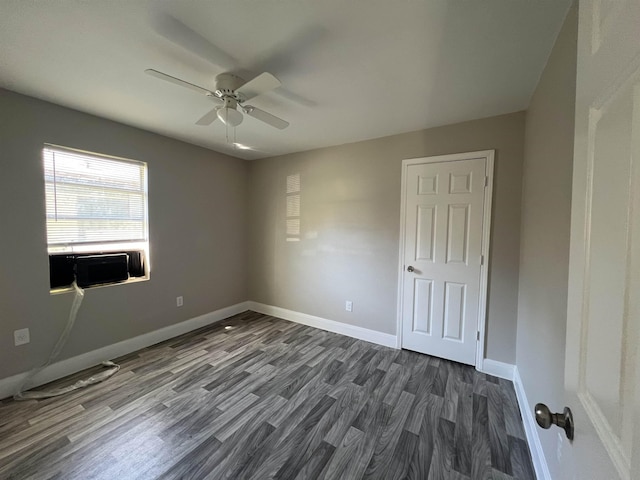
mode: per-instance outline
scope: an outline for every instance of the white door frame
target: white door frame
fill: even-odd
[[[476,351],[476,369],[481,370],[483,366],[485,348],[488,277],[489,254],[493,187],[493,179],[495,150],[480,151],[443,155],[406,159],[402,161],[401,205],[400,218],[400,238],[398,272],[398,285],[396,339],[396,348],[400,349],[402,345],[402,325],[404,282],[404,269],[406,214],[406,191],[408,167],[412,165],[476,159],[481,158],[486,160],[485,174],[487,178],[487,185],[485,191],[483,211],[482,255],[483,261],[481,266],[477,331],[479,332]]]

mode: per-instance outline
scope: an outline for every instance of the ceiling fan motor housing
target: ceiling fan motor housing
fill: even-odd
[[[231,73],[223,73],[216,76],[216,90],[215,94],[220,98],[225,100],[225,104],[227,99],[232,99],[236,102],[241,102],[242,100],[235,92],[235,90],[245,83],[243,79]]]

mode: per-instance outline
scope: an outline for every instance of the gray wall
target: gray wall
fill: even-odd
[[[249,297],[255,301],[395,335],[396,323],[401,186],[401,160],[408,158],[496,148],[496,167],[494,193],[488,312],[487,357],[514,364],[515,354],[519,252],[521,184],[525,113],[520,112],[501,116],[356,143],[270,158],[252,162],[250,168]],[[301,216],[302,242],[286,242],[286,176],[301,173]],[[353,313],[344,311],[345,300],[353,300]]]
[[[72,294],[49,295],[41,151],[44,142],[145,161],[149,164],[150,237],[152,270],[150,281],[88,290],[76,327],[61,358],[67,358],[249,299],[395,335],[400,212],[401,159],[495,148],[496,164],[489,291],[487,357],[509,363],[515,363],[521,189],[525,116],[523,112],[248,163],[181,142],[0,89],[0,220],[3,226],[0,247],[6,253],[0,262],[0,379],[24,371],[45,360],[68,315]],[[286,175],[300,172],[302,179],[302,242],[285,242]],[[14,348],[12,330],[29,326],[33,341],[28,345]],[[175,308],[175,296],[185,295],[185,307]],[[354,301],[354,312],[344,312],[345,299]]]
[[[76,324],[61,359],[89,351],[246,300],[245,253],[248,167],[246,162],[181,142],[0,89],[0,302],[0,379],[24,371],[46,360],[56,338],[67,320],[72,294],[50,295],[49,288],[41,149],[45,142],[144,161],[149,164],[149,223],[152,272],[150,281],[87,290]],[[30,327],[32,343],[19,347],[13,346],[13,330]],[[184,295],[184,307],[176,309],[175,298]]]
[[[536,402],[544,402],[554,411],[561,411],[564,405],[564,370],[570,223],[574,122],[577,24],[577,7],[571,7],[531,102],[526,119],[525,154],[523,188],[517,347],[517,366],[532,410]],[[538,430],[547,461],[553,478],[559,478],[560,470],[556,458],[557,430]]]

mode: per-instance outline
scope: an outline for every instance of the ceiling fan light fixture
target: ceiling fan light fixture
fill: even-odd
[[[225,124],[233,127],[237,127],[243,120],[243,115],[234,108],[225,107],[218,108],[217,113],[217,117]]]

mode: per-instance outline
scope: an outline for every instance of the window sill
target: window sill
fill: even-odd
[[[103,288],[124,285],[148,281],[150,278],[148,275],[144,277],[134,277],[127,280],[121,282],[117,282],[102,284],[94,285],[82,288],[83,290],[87,290],[99,288]],[[75,292],[74,288],[69,286],[70,287],[61,287],[53,289],[50,289],[50,295],[56,295]]]

